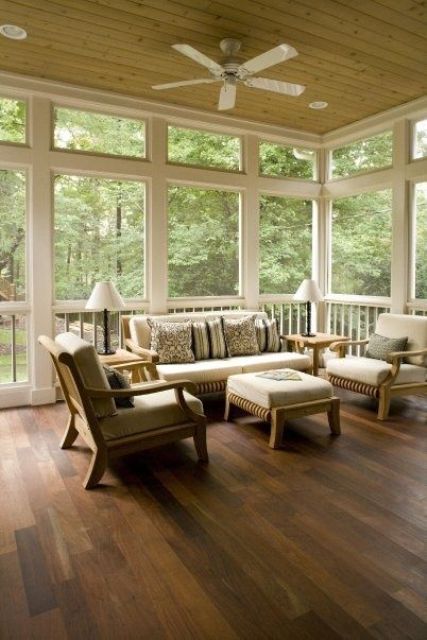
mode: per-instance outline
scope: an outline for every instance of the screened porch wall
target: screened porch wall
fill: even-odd
[[[143,181],[146,193],[144,297],[126,298],[126,312],[172,312],[180,310],[243,308],[253,309],[262,308],[278,319],[282,333],[299,332],[304,325],[304,306],[292,301],[293,291],[272,295],[259,293],[259,198],[263,196],[306,199],[315,203],[311,273],[301,273],[301,278],[313,276],[327,295],[315,314],[316,329],[363,336],[372,328],[374,320],[382,310],[425,314],[427,303],[410,298],[411,259],[410,220],[413,184],[427,179],[427,162],[425,158],[409,161],[413,121],[427,116],[427,99],[322,137],[290,130],[244,122],[230,117],[147,103],[111,94],[83,89],[65,88],[55,84],[0,74],[0,94],[26,100],[28,112],[26,145],[0,144],[0,169],[25,170],[27,177],[26,263],[27,285],[25,299],[0,303],[2,317],[18,319],[25,328],[25,359],[20,351],[11,325],[11,381],[0,385],[0,407],[47,403],[54,400],[52,371],[47,357],[36,342],[39,334],[53,335],[57,330],[70,329],[95,342],[100,332],[100,317],[84,312],[85,299],[57,301],[54,294],[53,176],[59,174]],[[170,298],[168,286],[168,218],[166,194],[169,184],[236,191],[240,197],[239,294],[232,296]],[[393,189],[393,228],[391,294],[387,299],[360,299],[352,295],[338,297],[329,294],[330,266],[330,228],[331,200],[379,188]],[[52,109],[55,104],[78,109],[105,112],[144,120],[146,128],[146,159],[137,159],[57,150],[52,148]],[[233,172],[167,163],[167,129],[169,125],[197,128],[239,136],[242,141],[241,171]],[[388,128],[392,129],[395,141],[393,167],[337,180],[328,179],[329,150],[347,142]],[[258,146],[264,140],[279,144],[315,149],[318,153],[317,180],[306,180],[258,175]],[[118,314],[112,314],[114,340],[119,345],[121,340]],[[23,362],[27,372],[27,377],[21,375]]]

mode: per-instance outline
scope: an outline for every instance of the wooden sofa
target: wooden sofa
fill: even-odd
[[[218,311],[179,313],[164,315],[144,315],[122,316],[122,328],[125,347],[145,360],[156,363],[158,373],[160,378],[169,381],[184,378],[194,383],[198,395],[225,390],[228,376],[240,373],[251,373],[270,369],[285,368],[291,368],[303,371],[311,371],[311,361],[309,356],[302,354],[284,351],[276,352],[264,352],[257,355],[234,356],[230,358],[201,360],[192,363],[176,364],[165,364],[159,363],[158,353],[150,349],[151,341],[151,330],[147,322],[149,317],[161,322],[182,322],[190,320],[197,322],[222,316],[228,318],[241,318],[255,313],[258,318],[267,318],[267,313],[247,310],[237,311]],[[285,347],[284,339],[281,335],[282,346]]]

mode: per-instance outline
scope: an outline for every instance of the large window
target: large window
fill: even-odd
[[[0,98],[0,140],[4,142],[17,143],[25,143],[26,139],[26,103],[22,101],[8,98]]]
[[[414,145],[414,150],[413,157],[416,158],[427,157],[427,119],[423,120],[415,123],[414,132],[415,136]]]
[[[142,182],[63,175],[57,175],[55,179],[55,279],[56,300],[86,299],[90,294],[95,282],[102,280],[113,280],[124,297],[144,297],[144,232],[145,186]]]
[[[261,141],[259,145],[259,174],[267,176],[288,177],[314,180],[316,168],[316,152],[313,150],[282,145],[265,141]]]
[[[393,135],[392,131],[387,131],[383,133],[372,137],[357,141],[343,147],[339,148],[333,150],[331,156],[331,176],[335,178],[338,177],[346,177],[361,172],[373,170],[388,167],[392,165],[393,142]]]
[[[392,219],[392,190],[382,190],[338,199],[333,202],[332,217],[332,238],[331,293],[338,294],[373,296],[390,296],[391,267]]]
[[[205,189],[193,187],[169,186],[168,228],[169,276],[169,297],[222,296],[239,294],[239,223],[240,197],[239,193],[214,189]]]
[[[173,126],[168,126],[168,161],[175,163],[228,170],[240,170],[241,143],[241,138],[228,135]]]
[[[26,276],[25,255],[26,216],[25,195],[25,173],[21,171],[0,170],[0,305],[2,301],[8,302],[25,299]]]
[[[145,156],[145,125],[143,121],[110,115],[60,107],[55,107],[54,114],[54,144],[55,148],[104,154],[141,158]]]
[[[427,182],[416,184],[415,193],[415,222],[414,226],[415,246],[415,298],[422,299],[427,299],[427,207]]]
[[[260,294],[283,294],[294,293],[303,279],[311,277],[312,253],[312,201],[299,199],[264,195],[260,199]]]

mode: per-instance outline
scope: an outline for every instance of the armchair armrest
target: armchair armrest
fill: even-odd
[[[142,358],[147,361],[155,363],[158,362],[159,358],[158,354],[154,350],[146,349],[141,347],[130,339],[125,339],[125,345],[128,350]]]
[[[420,355],[427,355],[427,348],[422,349],[410,351],[403,351],[393,352],[387,355],[387,362],[393,363],[402,359],[406,357],[410,357]]]
[[[132,380],[136,382],[154,380],[158,380],[158,375],[155,363],[145,360],[141,360],[139,359],[134,361],[120,364],[115,364],[109,365],[114,369],[121,371],[121,370],[128,371],[132,374]]]
[[[165,381],[157,381],[150,383],[138,383],[132,386],[128,389],[100,389],[88,387],[84,388],[90,398],[122,398],[145,395],[162,391],[173,389],[185,389],[191,393],[195,393],[196,389],[195,384],[188,380]]]
[[[369,343],[369,339],[364,339],[362,340],[355,340],[337,341],[332,343],[329,347],[330,350],[336,352],[344,353],[347,347],[361,345],[365,345]]]

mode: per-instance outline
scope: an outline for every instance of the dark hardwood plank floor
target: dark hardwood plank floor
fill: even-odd
[[[325,415],[319,415],[289,422],[282,451],[268,449],[268,425],[240,413],[231,424],[222,421],[223,399],[207,399],[209,466],[198,465],[191,440],[114,461],[100,487],[85,492],[81,484],[90,457],[81,440],[69,451],[60,451],[59,442],[67,420],[65,404],[0,412],[0,639],[172,639],[246,640],[427,639],[427,399],[420,397],[394,400],[389,421],[377,422],[374,400],[340,391],[343,435],[335,438],[329,434]]]

